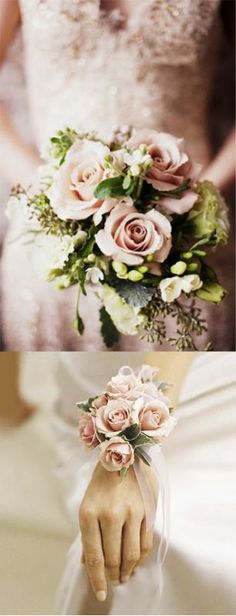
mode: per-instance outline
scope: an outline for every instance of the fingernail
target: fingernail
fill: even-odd
[[[102,602],[105,601],[106,597],[106,592],[102,590],[103,591],[98,591],[96,595],[98,601]]]
[[[128,581],[130,577],[131,576],[125,576],[121,578],[121,581],[124,583]]]

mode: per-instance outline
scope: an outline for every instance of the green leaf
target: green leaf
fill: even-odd
[[[205,262],[201,261],[201,279],[204,281],[218,282],[218,280],[216,274],[212,268],[204,263]]]
[[[119,436],[125,436],[128,441],[135,441],[138,437],[140,434],[140,426],[137,424],[133,424],[127,428],[121,432],[120,431]]]
[[[128,468],[127,467],[123,467],[119,472],[120,478],[123,479],[127,473]]]
[[[76,403],[76,406],[81,410],[85,412],[89,412],[91,408],[92,402],[98,397],[96,396],[92,397],[90,397],[87,401]]]
[[[123,176],[117,176],[119,177],[109,178],[100,182],[96,189],[94,193],[94,196],[99,199],[105,199],[110,197],[112,198],[117,197],[121,197],[125,195],[126,195],[126,191],[123,186],[123,182],[124,180]]]
[[[81,317],[77,313],[77,315],[74,321],[74,326],[75,328],[81,336],[83,334],[85,327],[84,328],[84,323]]]
[[[142,450],[137,448],[135,451],[135,455],[141,459],[146,465],[151,466],[151,464],[147,459],[143,453]]]
[[[122,281],[122,282],[116,285],[116,290],[121,297],[129,304],[134,307],[145,307],[151,300],[156,290],[155,287],[147,287],[140,283],[134,283],[126,281]]]
[[[100,311],[101,333],[104,341],[107,347],[109,348],[113,346],[118,341],[120,337],[120,333],[119,332],[115,326],[111,318],[107,312],[104,306],[100,309]]]
[[[133,444],[134,448],[142,446],[148,444],[156,444],[155,440],[144,433],[142,432],[140,432],[136,439],[135,439]]]

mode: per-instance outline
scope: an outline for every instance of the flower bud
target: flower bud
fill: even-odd
[[[227,292],[221,285],[214,281],[206,281],[208,282],[204,282],[203,286],[199,289],[196,291],[196,295],[201,299],[207,301],[211,303],[220,303],[224,298],[227,293]]]
[[[113,269],[118,275],[123,276],[127,273],[127,266],[123,263],[115,261],[112,262],[112,267]]]
[[[131,270],[128,272],[127,279],[133,282],[137,282],[141,280],[142,280],[143,276],[144,275],[140,272],[136,270]]]
[[[187,266],[185,265],[187,264],[182,261],[177,261],[170,269],[171,273],[172,273],[179,276],[185,272]]]
[[[136,269],[141,273],[144,274],[148,271],[148,267],[144,265],[141,266]]]
[[[187,268],[187,272],[191,272],[189,273],[196,272],[198,269],[198,264],[196,263],[192,263],[188,264]]]
[[[186,260],[190,260],[193,256],[193,253],[189,251],[187,252],[182,252],[180,256],[184,259]]]
[[[199,250],[197,249],[193,251],[194,255],[201,257],[202,256],[206,256],[206,252],[203,250]]]
[[[96,257],[92,252],[91,255],[90,253],[86,259],[87,262],[90,263],[94,263],[96,259]]]
[[[152,263],[154,259],[154,255],[150,255],[152,254],[148,255],[147,254],[146,261],[148,263]]]

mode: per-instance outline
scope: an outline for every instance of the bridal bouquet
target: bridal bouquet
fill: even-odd
[[[168,388],[167,384],[158,380],[158,369],[144,364],[137,375],[127,366],[121,368],[116,376],[112,377],[106,386],[104,392],[100,395],[77,404],[79,411],[79,430],[80,438],[89,449],[99,447],[99,460],[106,470],[119,472],[122,477],[130,466],[134,464],[135,459],[141,458],[148,466],[152,463],[148,451],[150,446],[162,443],[176,424],[176,420],[172,413],[169,400],[164,392]]]
[[[213,184],[207,181],[199,181],[200,166],[191,160],[186,151],[184,141],[169,134],[148,130],[133,130],[126,127],[116,131],[107,144],[93,134],[79,133],[69,128],[57,132],[43,153],[48,163],[41,167],[37,189],[26,192],[20,186],[13,190],[8,206],[8,212],[11,217],[20,217],[33,242],[32,258],[33,264],[44,278],[55,283],[58,289],[64,289],[77,284],[80,294],[86,295],[89,288],[93,288],[100,301],[101,332],[107,347],[118,341],[120,334],[137,335],[149,341],[162,343],[167,341],[179,350],[196,348],[194,338],[207,329],[199,308],[195,304],[196,298],[217,304],[223,300],[226,291],[218,282],[216,273],[206,264],[207,249],[227,242],[228,232],[227,208],[219,192]],[[75,324],[79,334],[83,334],[84,324],[80,314],[78,297]],[[169,315],[176,320],[176,334],[174,338],[168,334]]]

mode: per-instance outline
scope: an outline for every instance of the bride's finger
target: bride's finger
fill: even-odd
[[[88,574],[92,587],[96,595],[98,601],[105,601],[107,594],[107,585],[106,581],[104,561],[101,536],[98,520],[96,518],[84,516],[80,516],[80,521],[82,536],[83,546],[85,557],[85,561]]]
[[[102,535],[103,553],[104,553],[105,565],[107,569],[109,577],[113,584],[118,584],[120,580],[121,551],[122,529],[122,523],[120,519],[118,520],[111,516],[111,518],[107,518],[101,521],[100,523]]]
[[[85,558],[84,551],[82,551],[81,560],[81,564],[85,564]]]
[[[123,534],[122,549],[121,581],[126,582],[129,578],[133,570],[140,559],[140,535],[141,519],[132,517],[133,518],[126,522],[124,528]]]
[[[143,520],[141,527],[141,531],[140,538],[141,546],[140,553],[141,551],[140,557],[141,555],[139,564],[141,564],[151,551],[153,547],[153,530],[149,530],[149,532],[146,528],[146,520]]]

